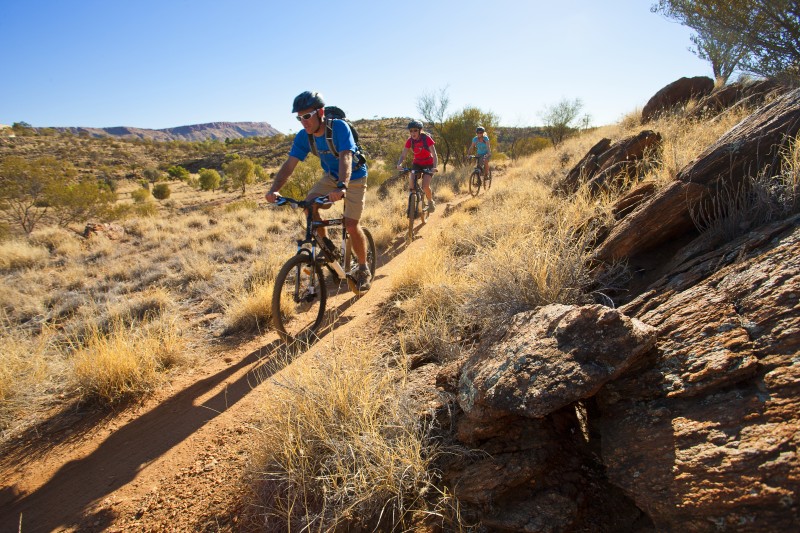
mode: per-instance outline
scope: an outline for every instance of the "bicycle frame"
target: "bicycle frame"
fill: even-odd
[[[342,232],[341,259],[344,259],[347,253],[346,246],[348,236],[343,217],[323,220],[313,220],[313,204],[322,206],[332,204],[325,195],[310,202],[300,201],[285,197],[280,197],[275,205],[284,205],[288,203],[294,207],[304,208],[306,212],[306,229],[304,239],[297,239],[297,253],[309,255],[313,261],[325,265],[329,265],[342,280],[345,276],[344,268],[334,257],[328,257],[324,254],[319,254],[318,248],[326,248],[320,242],[319,237],[316,231],[319,228],[341,226]]]

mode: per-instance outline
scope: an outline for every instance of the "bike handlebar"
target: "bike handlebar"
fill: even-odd
[[[275,202],[275,206],[282,206],[288,204],[292,207],[306,208],[313,203],[320,205],[331,205],[335,202],[330,201],[327,195],[315,198],[310,202],[303,200],[298,200],[288,197],[282,196],[278,196]]]
[[[438,172],[438,169],[432,167],[428,168],[420,169],[415,169],[404,167],[400,169],[398,169],[402,172],[410,172],[415,173],[419,172],[426,173],[434,173]]]

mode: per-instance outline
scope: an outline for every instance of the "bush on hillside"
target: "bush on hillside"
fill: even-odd
[[[169,198],[171,194],[171,189],[167,183],[157,183],[153,188],[152,194],[156,199],[160,200],[164,200]]]

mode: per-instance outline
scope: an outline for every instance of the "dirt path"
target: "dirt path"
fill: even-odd
[[[64,423],[52,434],[17,447],[0,460],[0,532],[87,531],[218,531],[241,529],[241,475],[246,462],[249,422],[262,395],[267,361],[275,355],[280,345],[273,331],[232,349],[218,351],[201,370],[183,377],[136,408],[99,420],[76,416],[77,424]],[[388,296],[393,270],[403,267],[402,256],[408,247],[399,240],[380,258],[372,289],[358,300],[345,293],[328,302],[340,310],[333,332],[325,334],[312,350],[322,348],[336,336],[347,335],[350,328],[369,329],[371,316]],[[447,206],[442,203],[410,247],[422,247]]]

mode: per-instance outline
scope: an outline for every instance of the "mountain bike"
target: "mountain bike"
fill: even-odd
[[[401,168],[402,173],[410,172],[413,180],[413,185],[409,193],[407,208],[408,225],[407,240],[409,243],[413,241],[415,219],[419,219],[424,224],[428,218],[430,206],[426,199],[425,193],[420,183],[420,176],[424,174],[433,174],[434,169],[428,168],[417,170],[409,168]]]
[[[343,217],[319,221],[313,220],[312,208],[333,205],[326,195],[310,201],[301,200],[280,196],[274,204],[278,206],[288,205],[306,209],[306,225],[304,239],[297,239],[297,253],[284,264],[276,277],[271,306],[273,326],[285,343],[310,342],[324,321],[328,291],[322,268],[329,270],[334,284],[339,285],[355,262],[352,251],[351,238],[346,230]],[[376,267],[376,250],[372,234],[362,226],[367,254],[367,263],[373,279]],[[337,250],[332,240],[320,238],[316,230],[321,227],[330,228],[341,228],[341,246]]]
[[[480,191],[482,184],[485,190],[487,190],[491,187],[492,177],[491,168],[489,171],[488,175],[484,175],[483,168],[484,156],[468,155],[468,159],[476,159],[476,165],[471,174],[469,180],[469,191],[472,196],[477,196]]]

